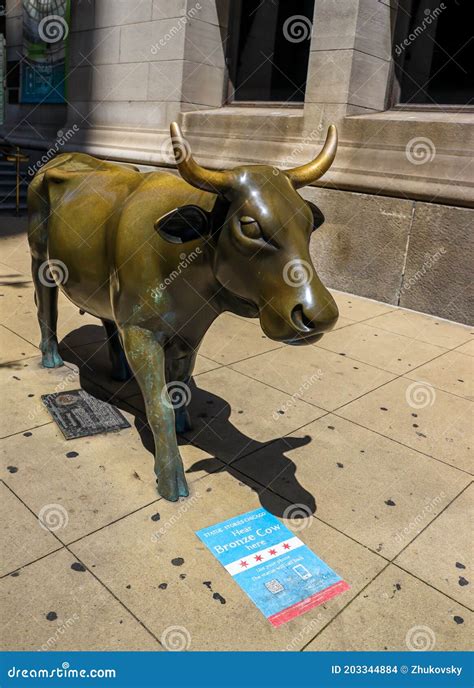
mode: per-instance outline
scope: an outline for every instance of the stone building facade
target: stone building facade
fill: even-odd
[[[305,40],[306,80],[300,96],[292,100],[232,99],[233,58],[243,70],[235,35],[245,25],[248,4],[231,0],[72,0],[66,104],[24,105],[9,96],[1,135],[9,142],[34,152],[57,148],[58,132],[75,132],[61,144],[61,149],[84,151],[102,157],[161,167],[172,166],[168,123],[178,119],[197,159],[209,167],[230,167],[246,161],[288,167],[310,159],[321,146],[329,123],[337,124],[340,142],[335,164],[318,183],[301,192],[319,206],[327,221],[312,237],[312,255],[319,274],[328,286],[462,322],[470,322],[472,256],[474,111],[464,90],[460,103],[449,89],[451,78],[421,98],[419,90],[401,103],[415,64],[425,83],[439,83],[433,64],[427,66],[427,39],[442,21],[456,21],[442,2],[411,0],[320,0],[292,5],[293,17],[301,18],[289,43]],[[8,65],[21,59],[22,8],[19,0],[6,0],[6,25]],[[257,50],[278,27],[271,26],[271,10],[255,25]],[[453,51],[445,60],[451,65],[457,54]],[[282,50],[291,66],[291,54]],[[402,61],[410,55],[411,67]]]

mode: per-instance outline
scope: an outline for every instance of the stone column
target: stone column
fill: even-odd
[[[305,103],[305,118],[308,125],[318,123],[325,129],[328,122],[340,120],[348,115],[371,113],[385,109],[387,84],[391,61],[390,10],[389,0],[316,0]]]
[[[225,99],[224,92],[226,71],[225,54],[227,41],[228,7],[228,0],[220,0],[209,2],[209,0],[187,0],[187,22],[185,28],[184,57],[181,90],[182,111],[221,107]]]

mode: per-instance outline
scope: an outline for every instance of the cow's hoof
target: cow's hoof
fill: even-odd
[[[177,434],[181,434],[188,431],[192,430],[192,426],[190,418],[189,413],[186,407],[181,407],[176,409],[175,410],[175,429]]]
[[[44,346],[40,344],[40,348],[42,352],[42,366],[46,368],[55,368],[63,366],[64,362],[58,351],[57,345],[58,344],[54,342]]]
[[[157,484],[159,495],[169,501],[175,502],[181,497],[186,497],[189,495],[189,491],[183,469],[182,465],[166,470],[157,478]]]

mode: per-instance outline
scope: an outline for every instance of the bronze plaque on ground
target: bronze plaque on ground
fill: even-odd
[[[44,404],[60,429],[66,439],[71,439],[119,430],[131,427],[129,422],[125,418],[115,407],[110,404],[95,398],[83,390],[78,390],[48,394],[41,397]]]

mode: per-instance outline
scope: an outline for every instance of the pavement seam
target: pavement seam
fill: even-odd
[[[53,422],[53,420],[50,420],[38,425],[26,428],[4,436],[0,437],[0,441],[8,439],[17,435],[21,435],[25,433],[33,430],[38,429],[47,425],[51,425]]]

